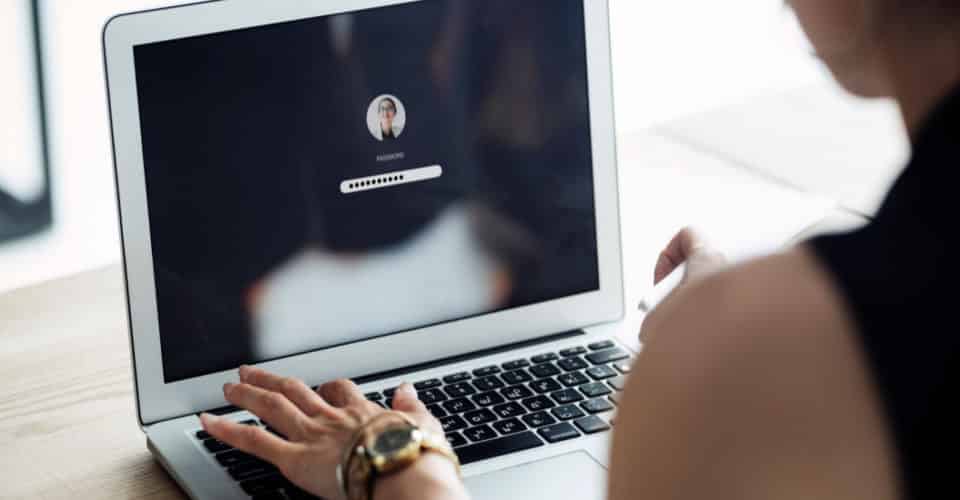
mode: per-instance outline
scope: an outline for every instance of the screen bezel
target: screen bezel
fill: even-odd
[[[140,422],[144,425],[226,405],[220,389],[225,382],[237,380],[233,369],[165,384],[163,371],[135,71],[133,48],[138,45],[419,1],[415,0],[327,0],[323,2],[231,0],[209,2],[116,16],[108,21],[103,31],[104,54],[116,176],[131,345]],[[624,310],[608,10],[607,0],[583,0],[585,21],[600,289],[595,291],[337,347],[310,352],[260,364],[264,368],[303,379],[312,384],[339,377],[356,377],[519,342],[622,318]]]

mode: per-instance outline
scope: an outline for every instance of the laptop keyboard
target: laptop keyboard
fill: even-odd
[[[609,431],[611,423],[600,415],[613,411],[617,404],[632,362],[630,354],[609,340],[547,353],[414,383],[420,399],[441,423],[448,440],[464,465],[579,437]],[[194,435],[245,492],[257,500],[314,498],[288,481],[270,464],[219,441],[200,430]],[[365,394],[366,398],[386,408],[391,408],[395,388]],[[264,425],[270,432],[281,435],[263,423],[252,419],[241,422],[248,425]]]

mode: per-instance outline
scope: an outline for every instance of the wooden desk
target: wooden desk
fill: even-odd
[[[186,497],[148,453],[136,416],[122,277],[119,266],[112,267],[0,295],[0,499],[71,499],[121,498],[130,499],[181,499]]]

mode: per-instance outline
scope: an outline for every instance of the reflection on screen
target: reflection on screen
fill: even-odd
[[[135,52],[164,372],[168,382],[262,361],[592,291],[599,288],[582,0],[426,0],[414,3],[136,47]]]

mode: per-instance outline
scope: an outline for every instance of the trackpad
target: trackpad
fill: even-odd
[[[606,495],[606,470],[586,453],[581,451],[522,465],[465,479],[466,485],[474,500],[499,500],[513,498],[538,498],[558,500],[572,499],[595,500],[603,500]]]

